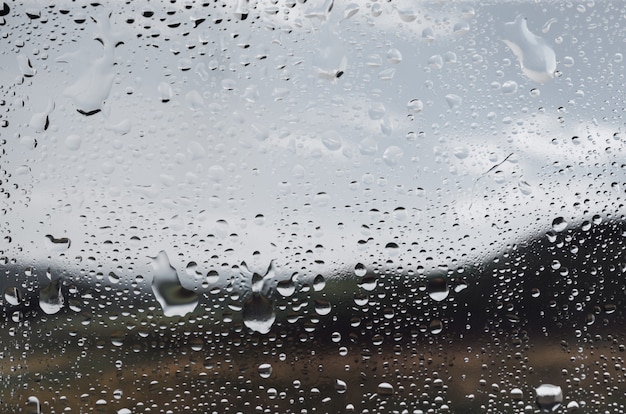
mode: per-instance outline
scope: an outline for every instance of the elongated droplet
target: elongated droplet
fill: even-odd
[[[57,279],[50,282],[50,283],[40,290],[39,300],[39,304],[42,310],[47,314],[55,314],[60,311],[63,306],[64,302],[64,298],[62,294],[61,287],[61,279]]]
[[[528,28],[526,19],[520,15],[515,20],[504,25],[504,33],[503,40],[513,52],[518,60],[525,75],[532,80],[539,83],[546,83],[554,77],[554,73],[556,69],[556,56],[554,51],[547,43],[544,39],[532,33]]]
[[[186,314],[194,311],[198,303],[198,295],[194,292],[183,287],[176,271],[170,264],[167,254],[162,250],[153,260],[154,275],[152,283],[152,289],[155,296],[162,308],[165,316],[185,316]]]
[[[276,318],[274,311],[273,302],[261,293],[255,293],[244,303],[243,312],[243,322],[249,329],[266,335],[270,330]]]

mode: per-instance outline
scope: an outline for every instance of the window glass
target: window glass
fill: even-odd
[[[509,1],[450,2],[302,0],[34,1],[0,3],[0,271],[0,351],[1,411],[31,413],[258,413],[624,412],[624,315],[626,150],[624,140],[624,6],[621,2]]]

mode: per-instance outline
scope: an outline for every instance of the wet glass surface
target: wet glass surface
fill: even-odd
[[[624,5],[620,2],[461,2],[290,0],[87,2],[61,1],[3,2],[0,11],[0,259],[0,325],[0,411],[31,413],[319,413],[623,412],[626,399],[624,314],[626,149],[624,139]]]

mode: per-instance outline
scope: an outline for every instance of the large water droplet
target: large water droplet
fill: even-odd
[[[78,79],[65,90],[65,94],[73,99],[79,113],[86,115],[92,115],[101,111],[104,102],[109,96],[113,83],[115,75],[114,67],[115,61],[114,48],[123,43],[122,37],[114,33],[111,29],[109,18],[100,18],[96,20],[98,28],[95,39],[101,43],[103,47],[103,51],[102,56],[92,62]],[[67,62],[64,57],[60,57],[56,61]]]
[[[342,394],[346,392],[348,387],[347,388],[347,384],[345,381],[338,379],[336,379],[335,384],[335,389],[337,393]]]
[[[198,297],[196,293],[182,286],[178,275],[175,269],[170,264],[167,254],[162,250],[157,256],[153,258],[152,265],[154,269],[154,275],[152,283],[152,289],[155,296],[162,308],[165,316],[185,316],[186,314],[194,311],[198,303]]]
[[[26,413],[29,414],[39,414],[41,413],[40,408],[40,402],[38,398],[34,396],[29,396],[26,403],[27,408]]]
[[[444,277],[438,276],[437,277],[433,277],[429,279],[427,288],[429,296],[436,301],[441,301],[447,298],[449,294],[449,290],[448,286],[447,281]]]
[[[354,271],[356,276],[361,277],[365,276],[367,272],[367,269],[365,265],[361,263],[357,263],[355,266]]]
[[[313,282],[313,287],[315,291],[320,291],[324,289],[326,285],[326,283],[325,278],[321,275],[318,274],[315,278]]]
[[[243,308],[243,321],[246,327],[262,334],[267,334],[270,330],[276,318],[272,301],[262,294],[260,293],[253,293],[251,297],[245,301]]]
[[[335,151],[341,148],[342,144],[342,137],[336,130],[330,130],[325,132],[321,135],[321,139],[323,144],[327,149],[331,151]]]
[[[552,225],[552,229],[556,232],[560,232],[564,231],[567,227],[568,224],[566,220],[562,217],[558,217],[553,220]]]
[[[64,304],[64,300],[61,289],[61,279],[57,279],[52,281],[40,290],[39,299],[39,304],[42,310],[47,314],[54,314],[60,311]]]
[[[507,46],[512,50],[519,62],[525,75],[532,80],[539,83],[545,83],[553,78],[556,67],[556,56],[554,51],[547,43],[544,39],[532,33],[528,28],[526,19],[520,15],[515,20],[504,25],[504,30],[503,39]]]
[[[258,372],[260,376],[260,377],[265,379],[270,377],[272,373],[272,365],[268,363],[263,363],[258,366]]]
[[[393,166],[397,165],[400,161],[404,153],[402,149],[396,146],[391,145],[385,150],[383,154],[383,161],[389,166]]]
[[[332,305],[329,301],[322,299],[316,299],[315,302],[315,310],[317,314],[322,316],[326,315],[330,313],[332,309]]]
[[[383,382],[378,385],[378,389],[377,390],[379,395],[385,396],[389,396],[393,395],[394,391],[394,389],[392,385],[386,382]]]
[[[548,384],[543,384],[536,388],[535,391],[537,396],[536,400],[537,404],[541,410],[549,412],[554,411],[560,406],[563,400],[563,396],[561,387],[559,386]]]
[[[11,305],[17,305],[21,302],[22,298],[22,296],[20,292],[17,287],[7,287],[4,293],[4,297],[7,303]]]

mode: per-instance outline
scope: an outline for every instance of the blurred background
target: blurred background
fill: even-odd
[[[170,2],[6,2],[0,9],[0,128],[1,256],[0,402],[3,412],[50,413],[398,412],[624,412],[624,299],[624,189],[626,173],[624,126],[623,4],[616,2],[468,2],[247,0]]]

